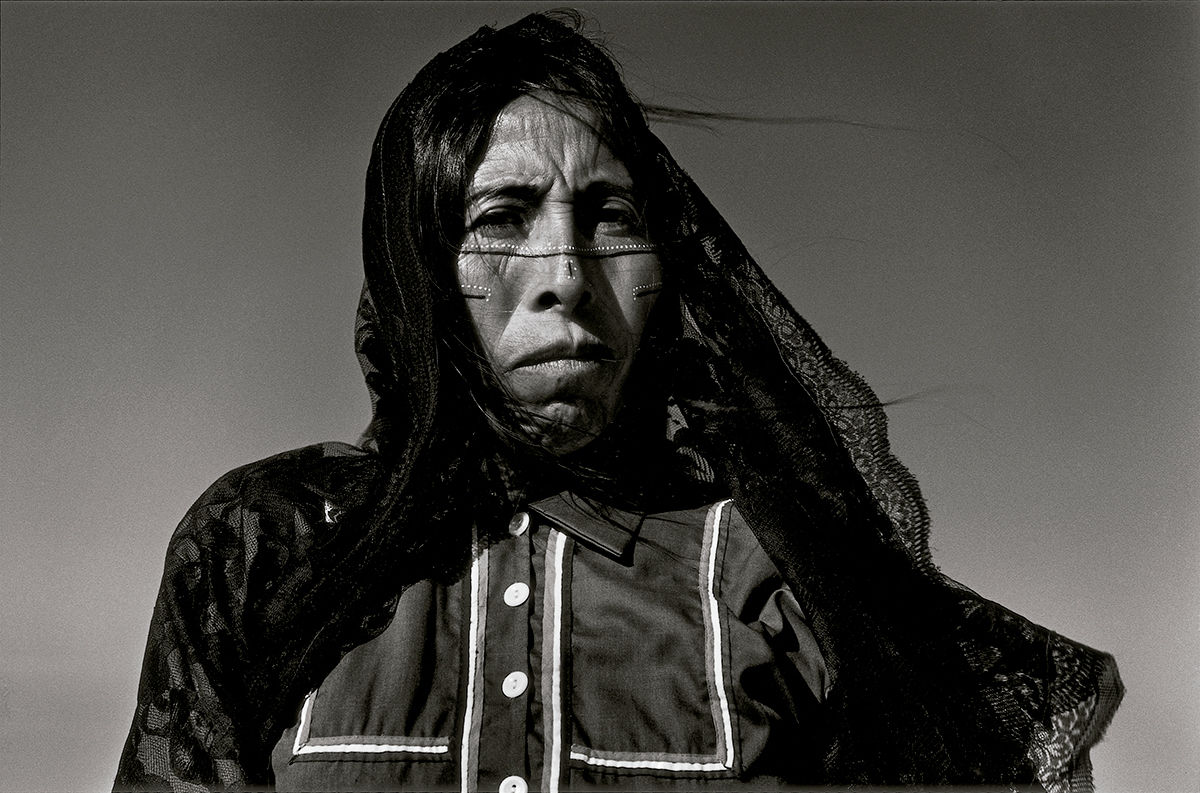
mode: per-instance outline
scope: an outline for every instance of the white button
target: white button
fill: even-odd
[[[530,523],[530,516],[525,512],[517,512],[510,521],[508,528],[510,535],[515,536],[520,536],[524,534],[528,528]]]
[[[510,698],[518,697],[526,691],[528,684],[528,676],[523,672],[519,671],[515,671],[506,676],[502,684],[503,693]]]
[[[528,585],[522,582],[512,583],[505,591],[503,598],[506,605],[513,607],[523,604],[528,598],[530,592]]]
[[[509,776],[502,781],[498,789],[499,793],[528,793],[528,783],[522,778],[518,776]]]

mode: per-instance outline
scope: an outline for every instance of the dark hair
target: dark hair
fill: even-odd
[[[634,511],[665,512],[658,494],[684,497],[710,483],[731,495],[766,551],[796,592],[840,684],[829,700],[827,763],[832,779],[910,781],[1024,779],[1026,741],[1035,717],[1025,704],[1047,701],[1003,679],[1009,670],[1036,669],[1038,659],[1016,658],[1022,644],[1007,652],[990,610],[967,614],[961,591],[943,584],[927,553],[927,517],[915,483],[888,451],[885,420],[866,384],[836,359],[770,283],[720,216],[645,127],[645,112],[624,87],[616,67],[604,50],[578,33],[578,18],[533,15],[499,31],[485,29],[433,60],[402,93],[381,127],[368,171],[363,260],[380,334],[372,341],[386,366],[376,412],[380,470],[364,502],[363,532],[341,532],[352,548],[295,601],[296,619],[331,628],[318,650],[328,659],[354,624],[343,605],[343,588],[365,603],[435,569],[461,575],[473,544],[472,527],[500,536],[517,503],[535,501],[522,487],[536,483],[549,495],[565,490],[620,508],[637,499]],[[466,186],[487,145],[493,120],[510,101],[530,93],[579,106],[651,204],[650,238],[667,244],[668,291],[660,295],[626,386],[626,405],[599,439],[560,461],[530,444],[505,446],[479,427],[485,416],[501,431],[521,426],[478,347],[466,303],[456,288],[453,262],[462,229]],[[684,430],[666,443],[664,427],[642,433],[669,393],[677,398]],[[302,631],[281,631],[280,658],[316,663]],[[690,476],[700,465],[671,467],[669,455],[690,445],[710,469],[706,476]],[[832,396],[852,404],[823,410],[817,400]],[[712,503],[710,496],[677,507]],[[657,228],[674,232],[656,240]]]
[[[482,28],[454,49],[435,58],[418,75],[408,90],[419,89],[411,116],[415,192],[412,216],[423,220],[417,239],[422,257],[434,270],[435,283],[444,283],[448,259],[454,255],[463,233],[463,212],[467,185],[488,144],[492,123],[506,105],[524,95],[546,96],[569,109],[579,108],[613,154],[627,166],[636,184],[650,173],[643,144],[648,132],[643,108],[625,87],[615,62],[599,44],[582,35],[583,19],[576,11],[532,14],[503,29]]]
[[[454,263],[465,229],[464,212],[468,185],[487,148],[494,120],[509,103],[525,95],[543,98],[584,121],[627,168],[643,204],[654,205],[658,190],[655,180],[654,148],[643,108],[625,87],[615,62],[602,46],[581,34],[584,19],[575,12],[530,15],[503,29],[483,28],[451,50],[436,56],[416,77],[399,99],[407,108],[404,116],[390,123],[404,123],[411,132],[411,191],[406,209],[408,217],[418,219],[412,231],[416,253],[426,269],[435,292],[434,320],[441,352],[439,365],[443,384],[439,409],[446,415],[474,409],[485,416],[490,426],[545,477],[566,470],[522,433],[521,407],[509,398],[479,346],[454,276]],[[644,427],[631,428],[629,422],[659,421],[657,435],[662,435],[661,411],[640,409],[651,396],[638,372],[647,369],[644,359],[631,376],[621,420],[605,436],[644,434]],[[606,460],[606,469],[628,469],[611,463],[621,443],[611,443],[586,455],[574,455],[569,472],[576,485],[588,479],[613,499],[620,487],[588,460]],[[656,310],[646,338],[670,338],[660,327],[672,312]],[[649,223],[660,213],[642,212]],[[634,391],[639,405],[631,404]]]

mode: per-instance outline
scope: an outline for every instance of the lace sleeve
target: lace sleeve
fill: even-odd
[[[121,757],[114,789],[192,791],[239,789],[257,780],[248,779],[238,729],[247,648],[242,620],[246,597],[246,572],[256,548],[245,512],[240,508],[236,484],[228,476],[208,490],[187,514],[170,541],[161,585],[150,628],[134,720]]]
[[[301,594],[313,591],[314,581],[338,563],[346,545],[359,541],[358,522],[345,516],[361,510],[379,477],[378,460],[354,446],[332,442],[309,446],[246,465],[220,478],[191,508],[170,540],[159,594],[151,622],[134,720],[119,763],[115,790],[203,791],[260,788],[271,783],[270,750],[311,679],[321,680],[349,648],[381,632],[391,617],[387,598],[382,596],[366,607],[348,605],[349,595],[315,614],[302,605]]]

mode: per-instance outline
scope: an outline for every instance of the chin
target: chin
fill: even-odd
[[[559,456],[579,451],[595,440],[607,425],[610,412],[605,406],[588,402],[557,402],[549,405],[527,406],[528,423],[525,429],[533,441],[550,453]]]

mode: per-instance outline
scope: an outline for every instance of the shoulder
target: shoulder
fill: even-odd
[[[647,514],[641,524],[639,541],[670,548],[680,557],[697,560],[702,568],[712,572],[715,591],[736,599],[747,597],[751,590],[763,587],[766,582],[781,582],[779,571],[764,550],[747,522],[732,499],[726,498],[686,509]]]
[[[308,502],[317,497],[332,499],[345,509],[363,499],[362,485],[378,473],[379,463],[376,455],[345,443],[327,442],[285,452],[235,468],[215,481],[197,501],[192,509],[234,504],[244,509],[272,512],[288,505]]]
[[[216,480],[190,508],[176,536],[191,534],[189,530],[209,522],[228,523],[232,528],[246,530],[246,518],[252,515],[261,523],[266,518],[277,529],[299,518],[318,513],[329,522],[345,511],[362,506],[381,470],[377,456],[349,444],[328,442],[288,451],[233,469]]]
[[[188,589],[194,588],[198,578],[218,579],[229,589],[243,589],[253,579],[263,587],[283,569],[304,563],[305,558],[339,530],[346,514],[365,505],[382,469],[378,457],[348,444],[332,442],[312,445],[283,453],[236,468],[217,479],[189,509],[172,536],[168,548],[164,580],[174,577]]]
[[[722,528],[727,527],[733,523],[744,526],[745,522],[732,499],[724,498],[718,500],[685,507],[645,513],[644,521],[696,527],[717,524]]]

